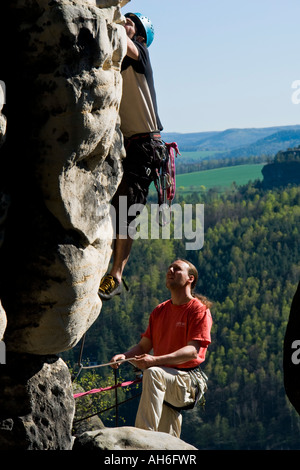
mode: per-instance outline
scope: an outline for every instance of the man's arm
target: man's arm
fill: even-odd
[[[140,369],[144,369],[148,368],[152,366],[164,366],[165,364],[172,365],[178,365],[189,361],[197,358],[198,353],[201,346],[201,341],[191,341],[185,346],[169,354],[158,356],[153,356],[146,353],[139,356],[135,357],[134,365]]]
[[[138,49],[130,38],[127,35],[127,56],[135,60],[138,60],[139,56],[139,51]]]
[[[138,344],[126,352],[122,354],[118,354],[114,356],[111,360],[111,362],[120,361],[130,358],[134,358],[137,356],[141,356],[150,352],[152,348],[152,343],[150,339],[144,336],[143,336]],[[116,368],[120,367],[117,365],[119,364],[115,364],[110,367]]]

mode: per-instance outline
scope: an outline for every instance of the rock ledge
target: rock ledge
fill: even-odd
[[[165,433],[144,430],[135,428],[135,427],[124,426],[119,428],[108,428],[91,431],[86,432],[76,438],[73,447],[73,451],[99,450],[97,451],[114,450],[116,451],[121,450],[198,450],[193,446],[188,444],[180,439]]]

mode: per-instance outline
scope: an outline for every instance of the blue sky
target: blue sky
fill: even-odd
[[[153,68],[160,117],[163,123],[165,132],[197,132],[223,130],[230,128],[265,127],[300,124],[300,104],[294,104],[291,99],[296,90],[292,88],[293,81],[300,80],[300,32],[299,28],[300,8],[300,0],[131,0],[122,10],[123,14],[129,11],[140,12],[151,18],[155,28],[155,38],[149,50]]]

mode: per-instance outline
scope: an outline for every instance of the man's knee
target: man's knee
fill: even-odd
[[[162,376],[162,369],[159,367],[154,366],[143,370],[143,380],[148,381],[146,380],[151,380],[155,378],[161,378]]]
[[[149,390],[156,390],[165,391],[166,389],[166,382],[164,374],[164,370],[160,367],[153,366],[143,371],[143,388],[147,388]]]

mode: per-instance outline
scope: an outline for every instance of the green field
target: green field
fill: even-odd
[[[246,184],[250,181],[253,181],[258,179],[262,180],[263,177],[261,171],[264,165],[265,164],[247,164],[243,165],[224,167],[220,168],[177,175],[176,178],[176,186],[177,192],[188,192],[209,189],[213,187],[219,187],[220,189],[230,187],[234,181],[237,185],[242,185]]]
[[[213,157],[219,153],[223,153],[220,151],[191,151],[187,152],[185,151],[181,151],[180,161],[193,162],[198,162],[204,159],[209,157]]]

